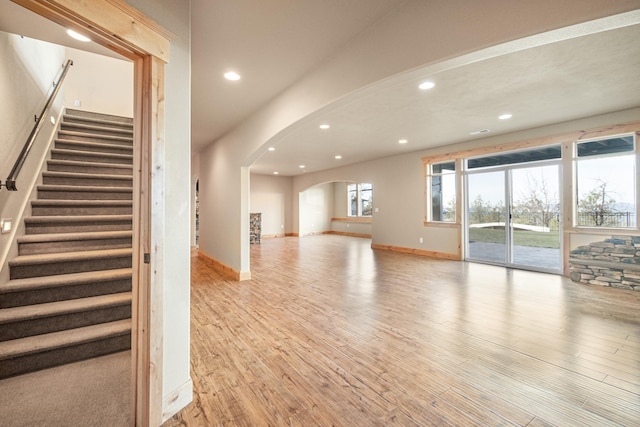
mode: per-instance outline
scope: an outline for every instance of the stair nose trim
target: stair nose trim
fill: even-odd
[[[18,237],[17,242],[21,243],[56,242],[69,241],[94,240],[101,239],[126,238],[132,237],[132,231],[126,230],[120,231],[104,231],[82,232],[58,233],[35,234],[31,234]]]
[[[126,160],[133,159],[133,155],[110,153],[97,152],[76,150],[54,148],[50,151],[53,153],[60,154],[69,154],[86,156],[97,157],[101,157],[114,158]]]
[[[44,254],[32,255],[20,255],[8,262],[10,267],[26,266],[36,264],[52,264],[62,262],[85,261],[99,259],[107,259],[120,258],[128,256],[132,256],[133,252],[132,248],[120,248],[116,249],[110,249],[75,252],[68,252]]]
[[[113,163],[107,163],[91,162],[88,166],[87,162],[70,160],[54,159],[50,159],[46,162],[51,165],[68,166],[82,166],[92,168],[97,168],[101,167],[105,168],[122,169],[133,169],[133,165],[129,164]]]
[[[0,360],[6,360],[25,355],[32,354],[75,345],[92,342],[111,337],[125,335],[131,332],[132,319],[125,319],[116,321],[77,328],[68,330],[33,336],[8,341],[0,342]]]
[[[129,129],[125,129],[116,127],[98,126],[87,124],[70,122],[64,121],[64,116],[63,119],[60,130],[64,131],[71,129],[77,129],[86,130],[88,134],[92,131],[97,132],[109,132],[118,134],[122,134],[133,135],[133,128]]]
[[[42,191],[79,192],[115,192],[119,193],[128,192],[132,192],[132,187],[122,187],[100,186],[87,186],[65,185],[46,184],[42,184],[37,186],[37,190]]]
[[[73,121],[78,121],[94,123],[102,124],[110,126],[118,126],[122,127],[133,128],[133,122],[128,122],[113,120],[105,119],[100,119],[84,116],[69,114],[63,114],[63,123],[76,123]],[[123,117],[115,116],[124,119],[131,119]]]
[[[24,306],[0,309],[0,325],[19,322],[23,321],[83,312],[119,306],[130,305],[132,300],[132,296],[131,292],[122,292],[124,293],[111,294],[68,300],[46,303]]]
[[[102,199],[92,200],[77,200],[55,199],[36,199],[31,202],[33,206],[66,206],[64,207],[78,206],[82,207],[93,206],[109,207],[114,206],[124,206],[128,207],[133,205],[132,200],[106,200]]]
[[[9,294],[15,292],[21,292],[27,289],[35,290],[59,287],[68,285],[71,286],[87,283],[99,283],[117,280],[129,279],[132,278],[132,268],[121,268],[123,269],[103,270],[99,270],[86,272],[65,274],[50,276],[42,276],[19,279],[13,279],[0,287],[0,294]]]
[[[78,140],[68,139],[62,138],[58,138],[54,140],[57,143],[72,145],[80,147],[86,147],[101,148],[107,150],[113,149],[123,151],[133,151],[133,145],[114,144],[110,144],[105,142],[101,142]],[[126,142],[132,142],[133,138],[115,137],[100,136],[88,135],[75,135],[78,136],[84,136],[92,138],[97,138],[115,141]]]
[[[133,215],[80,215],[76,216],[70,215],[59,216],[56,215],[52,216],[33,216],[24,218],[25,224],[60,223],[87,222],[114,222],[133,221]]]
[[[42,173],[44,177],[75,178],[88,179],[99,179],[122,180],[133,180],[133,175],[102,174],[89,173],[71,172],[45,171]]]

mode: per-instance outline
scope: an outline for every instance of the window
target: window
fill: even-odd
[[[373,200],[373,186],[369,183],[362,183],[358,184],[350,184],[347,186],[348,202],[348,215],[353,217],[360,216],[366,217],[372,216]]]
[[[575,225],[587,227],[635,228],[637,226],[635,144],[634,135],[627,135],[575,143],[576,202]]]
[[[430,192],[430,206],[428,220],[440,222],[456,222],[456,188],[455,161],[432,164],[428,166],[428,180],[427,187]]]

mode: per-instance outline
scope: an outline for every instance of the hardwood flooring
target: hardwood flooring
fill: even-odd
[[[564,277],[471,263],[435,260],[418,256],[371,250],[369,239],[326,235],[297,238],[270,239],[251,247],[252,281],[232,282],[216,273],[197,257],[192,258],[191,349],[194,401],[164,425],[169,426],[332,426],[448,426],[502,425],[507,426],[631,426],[640,424],[640,293],[575,284]]]

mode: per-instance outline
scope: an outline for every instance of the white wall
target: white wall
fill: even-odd
[[[300,222],[299,235],[302,236],[312,234],[319,234],[331,230],[331,219],[334,209],[334,200],[333,183],[329,182],[316,185],[303,191],[294,192],[294,194],[299,194],[298,203],[299,220]]]
[[[34,115],[40,115],[48,97],[52,91],[52,83],[59,79],[65,59],[64,48],[48,43],[16,35],[0,32],[0,111],[0,178],[3,184],[35,124]],[[23,227],[20,219],[25,211],[30,209],[28,202],[31,197],[31,190],[39,177],[38,173],[44,162],[55,127],[48,118],[52,117],[57,120],[62,110],[65,86],[63,85],[39,134],[16,182],[19,191],[10,192],[3,188],[0,192],[0,218],[13,218],[13,232],[0,235],[0,284],[9,279],[6,262],[17,253],[17,247],[11,244],[17,232],[21,231]]]
[[[250,211],[253,213],[261,213],[262,227],[262,237],[273,237],[282,236],[291,232],[293,202],[292,201],[292,177],[280,177],[265,175],[252,174],[250,177],[251,181],[250,186],[251,193],[250,198]]]
[[[348,215],[348,209],[347,188],[348,182],[341,181],[337,182],[333,182],[334,200],[333,204],[334,208],[333,217],[340,218],[346,218]]]
[[[133,117],[133,63],[129,61],[98,55],[66,47],[66,57],[73,60],[73,65],[69,73],[68,81],[65,85],[65,107],[69,108],[127,117]],[[80,106],[73,105],[76,100],[80,101]]]
[[[469,61],[483,59],[483,55],[496,54],[481,49],[558,28],[635,9],[638,5],[636,0],[607,1],[603,0],[569,0],[561,2],[546,0],[515,2],[504,0],[461,0],[454,2],[405,2],[382,20],[354,39],[342,49],[239,126],[203,150],[201,160],[202,169],[207,171],[201,181],[207,192],[202,196],[201,250],[245,276],[250,277],[248,236],[249,184],[247,167],[264,153],[269,145],[277,145],[278,135],[290,126],[299,126],[320,116],[323,110],[349,101],[348,94],[365,94],[367,90],[374,90],[374,84],[399,73],[420,72],[417,67],[433,70],[440,62],[456,57],[458,67]],[[404,238],[413,240],[417,235],[412,231]],[[403,176],[417,172],[412,169],[403,172]],[[524,41],[518,48],[524,48],[530,41]],[[383,218],[391,211],[386,210],[380,213]],[[474,55],[463,56],[470,52],[480,52]],[[374,231],[378,225],[374,218]],[[298,226],[294,218],[294,230]],[[411,218],[412,224],[419,220]]]
[[[164,416],[168,417],[190,401],[192,396],[192,385],[190,377],[190,306],[191,181],[190,122],[190,78],[191,56],[190,0],[126,0],[133,6],[177,36],[171,42],[168,63],[165,68],[165,131],[164,152],[160,153],[160,158],[152,160],[164,167],[154,173],[154,185],[162,185],[164,199],[153,203],[153,216],[164,217],[163,236],[154,236],[166,245],[159,249],[162,262],[160,271],[163,293],[163,391],[165,401]]]

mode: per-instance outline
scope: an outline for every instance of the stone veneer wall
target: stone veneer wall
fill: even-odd
[[[640,291],[640,236],[617,235],[603,241],[595,242],[585,246],[581,246],[571,251],[570,256],[570,276],[573,281],[582,283],[621,288]]]
[[[261,213],[250,213],[250,244],[261,244]]]

